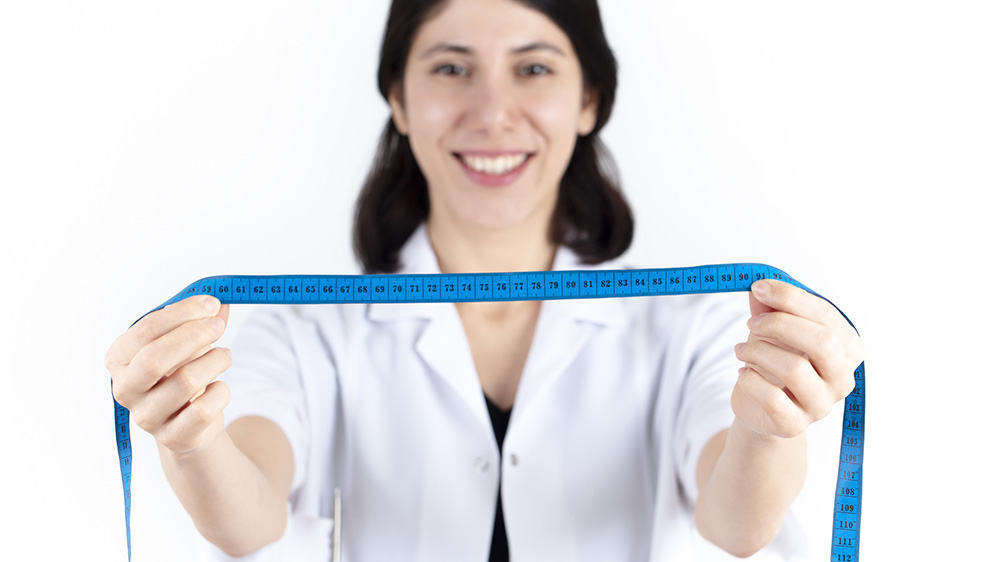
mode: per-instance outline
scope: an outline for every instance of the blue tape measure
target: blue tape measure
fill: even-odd
[[[188,297],[203,294],[213,295],[224,304],[282,304],[456,302],[566,299],[649,296],[748,291],[753,282],[763,279],[776,279],[792,284],[829,301],[777,268],[755,263],[708,265],[684,268],[477,273],[465,274],[223,276],[208,277],[193,283],[151,312]],[[835,499],[831,562],[859,562],[865,398],[865,378],[863,361],[854,372],[856,388],[846,397]],[[131,557],[130,515],[131,499],[131,453],[128,410],[114,400],[116,436],[124,492],[126,533],[129,561]]]

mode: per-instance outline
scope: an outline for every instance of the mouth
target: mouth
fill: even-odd
[[[494,151],[492,152],[456,152],[452,153],[466,174],[477,183],[490,187],[498,187],[510,184],[520,176],[536,153],[521,151]]]

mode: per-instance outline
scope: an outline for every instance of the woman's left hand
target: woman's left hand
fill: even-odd
[[[736,345],[736,356],[747,365],[740,369],[739,379],[733,390],[731,405],[738,421],[760,435],[788,438],[802,434],[811,423],[825,417],[836,404],[852,392],[855,386],[854,371],[863,360],[864,350],[858,335],[838,310],[827,301],[791,284],[775,280],[762,280],[754,283],[749,294],[751,317],[748,323],[750,334],[746,342]]]

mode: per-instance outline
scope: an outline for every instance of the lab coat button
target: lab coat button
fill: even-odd
[[[511,454],[510,459],[510,461],[513,466],[517,466],[518,464],[518,458],[516,454]]]
[[[489,463],[487,459],[482,456],[478,456],[474,461],[473,466],[477,471],[481,472],[485,472],[489,467]]]

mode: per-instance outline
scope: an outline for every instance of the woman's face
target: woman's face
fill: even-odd
[[[423,24],[416,35],[406,63],[402,93],[395,90],[389,95],[395,124],[402,134],[407,135],[416,159],[428,182],[432,220],[453,222],[456,228],[508,229],[536,220],[547,224],[555,208],[559,185],[579,135],[587,135],[595,125],[598,99],[584,92],[581,67],[567,35],[543,14],[510,0],[450,0],[440,13]]]

